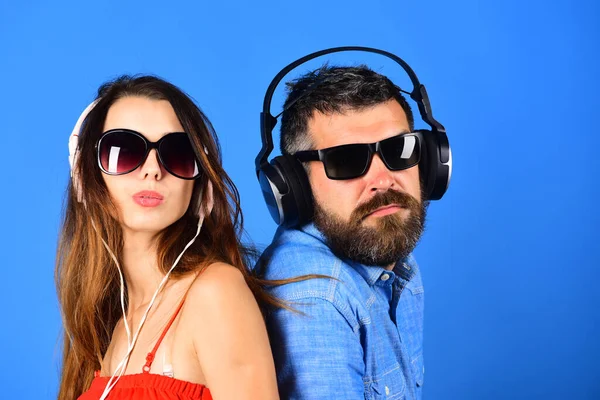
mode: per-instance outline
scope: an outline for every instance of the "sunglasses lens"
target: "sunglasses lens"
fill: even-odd
[[[118,131],[109,133],[102,137],[99,146],[99,156],[101,165],[104,170],[111,174],[122,174],[130,172],[140,165],[144,157],[146,150],[146,146],[144,140],[140,137],[129,132],[124,132]]]
[[[327,176],[331,179],[352,179],[360,176],[365,172],[369,158],[369,150],[368,145],[356,144],[333,147],[327,150],[323,161]]]
[[[390,138],[381,142],[380,146],[382,155],[387,166],[392,170],[402,170],[417,165],[420,159],[420,143],[417,136],[410,134],[408,135],[402,135]]]
[[[186,133],[177,133],[175,134],[170,134],[164,138],[160,145],[159,150],[164,167],[172,174],[180,178],[189,179],[199,176],[199,170],[194,151]]]

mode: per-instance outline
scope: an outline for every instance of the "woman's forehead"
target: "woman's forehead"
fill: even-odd
[[[128,96],[118,100],[109,108],[104,126],[103,131],[114,129],[130,129],[141,133],[149,140],[156,141],[167,133],[184,131],[182,126],[177,117],[173,108],[169,102],[165,100],[155,100],[144,97],[132,96]]]

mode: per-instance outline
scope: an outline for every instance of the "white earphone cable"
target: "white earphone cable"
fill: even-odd
[[[156,298],[164,286],[168,279],[170,274],[176,266],[185,252],[193,243],[199,234],[201,229],[204,218],[201,214],[198,224],[198,227],[195,235],[187,244],[183,250],[176,259],[174,263],[159,285],[152,298],[148,307],[143,315],[136,332],[131,343],[129,343],[128,350],[125,356],[118,365],[106,386],[100,400],[105,400],[112,389],[123,375],[125,371],[131,354],[137,341],[140,332],[154,303]],[[124,310],[123,296],[122,298],[122,309]],[[123,320],[126,320],[126,316],[124,312]],[[116,257],[113,256],[116,263]],[[124,286],[122,280],[122,288]],[[114,379],[117,374],[119,375]]]

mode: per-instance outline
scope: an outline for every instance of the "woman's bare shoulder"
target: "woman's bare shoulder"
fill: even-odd
[[[210,265],[197,277],[190,288],[186,301],[190,303],[196,308],[203,309],[207,307],[212,308],[220,306],[241,306],[243,302],[250,300],[254,301],[254,297],[249,288],[241,271],[236,267],[226,263],[218,262]]]
[[[211,265],[195,280],[190,289],[186,303],[195,353],[208,385],[215,398],[238,398],[240,391],[250,398],[277,398],[277,390],[274,365],[266,329],[259,307],[240,270],[225,263],[216,263]],[[233,388],[232,381],[237,383]]]

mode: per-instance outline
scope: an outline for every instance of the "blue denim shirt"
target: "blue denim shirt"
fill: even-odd
[[[312,223],[298,230],[278,230],[272,243],[263,254],[258,264],[266,279],[286,279],[308,274],[324,274],[334,279],[314,279],[273,287],[271,293],[283,300],[290,301],[297,312],[281,309],[271,311],[267,316],[267,326],[277,370],[279,390],[282,400],[337,399],[421,399],[424,372],[422,351],[423,327],[423,287],[420,273],[412,256],[398,262],[392,272],[379,267],[369,267],[336,257],[325,244],[323,236]]]

